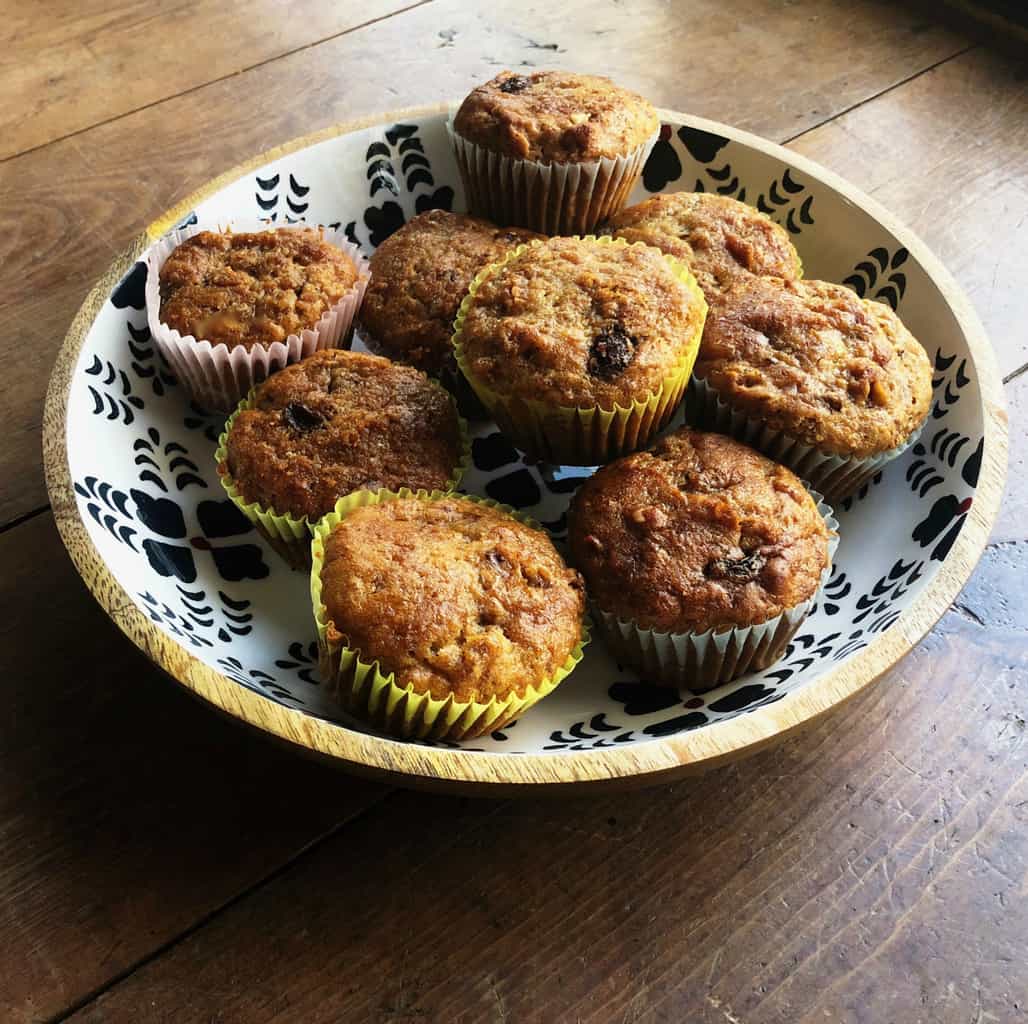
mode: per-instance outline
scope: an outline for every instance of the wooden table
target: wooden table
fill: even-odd
[[[150,1021],[771,1022],[1013,1022],[1028,1018],[1028,731],[1027,489],[1023,443],[1028,404],[1028,85],[1023,58],[1006,57],[904,5],[756,0],[593,4],[379,0],[187,0],[172,7],[135,0],[0,1],[0,344],[5,375],[0,416],[0,654],[7,699],[0,732],[0,1020]],[[788,145],[844,174],[905,220],[944,259],[976,304],[1006,375],[1012,427],[1011,485],[993,540],[973,580],[927,640],[878,686],[801,738],[700,779],[640,793],[568,800],[470,801],[389,790],[309,762],[211,714],[155,671],[95,606],[60,545],[46,501],[39,456],[40,407],[51,363],[76,307],[115,254],[161,210],[234,163],[303,132],[406,104],[456,97],[503,66],[563,66],[606,73],[664,105],[732,123]]]

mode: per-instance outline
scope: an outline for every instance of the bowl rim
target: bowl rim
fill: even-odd
[[[58,352],[49,382],[43,418],[44,468],[51,506],[63,542],[90,592],[120,629],[156,665],[200,699],[228,715],[320,758],[343,763],[349,770],[407,786],[495,795],[573,788],[624,788],[653,784],[704,771],[755,752],[815,722],[868,687],[915,646],[947,610],[982,555],[999,508],[1006,473],[1008,433],[1003,386],[992,347],[967,297],[928,246],[879,204],[832,171],[791,150],[725,124],[667,109],[658,110],[662,123],[685,124],[726,137],[781,160],[832,189],[868,213],[906,247],[938,287],[964,334],[979,379],[985,440],[980,475],[967,521],[933,579],[899,619],[858,653],[775,703],[699,729],[624,747],[545,754],[484,753],[418,745],[359,732],[284,705],[244,687],[202,662],[149,620],[115,578],[94,545],[80,516],[70,473],[67,448],[67,406],[73,374],[87,334],[111,292],[145,248],[201,202],[249,172],[291,153],[370,127],[447,113],[454,104],[439,103],[395,110],[337,124],[294,139],[251,158],[215,177],[154,220],[111,264],[81,305]]]

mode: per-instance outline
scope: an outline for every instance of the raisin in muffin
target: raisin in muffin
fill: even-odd
[[[517,228],[499,228],[485,220],[435,209],[417,216],[385,240],[370,259],[372,276],[361,311],[361,335],[371,349],[414,366],[454,388],[459,378],[452,351],[453,322],[460,304],[477,272],[521,244],[541,236]]]
[[[546,534],[493,505],[456,495],[403,497],[381,495],[377,501],[319,525],[315,540],[315,614],[321,638],[323,673],[348,709],[399,735],[426,735],[466,738],[500,727],[551,690],[573,666],[583,641],[584,588],[578,574],[566,566]],[[376,667],[372,680],[358,674],[344,649]]]
[[[678,258],[689,267],[709,301],[741,275],[749,274],[793,279],[802,275],[800,259],[785,230],[760,211],[732,198],[709,193],[680,193],[656,195],[615,215],[607,225],[611,234],[631,242],[642,241]]]
[[[502,224],[516,224],[550,234],[584,233],[618,211],[625,203],[657,135],[660,121],[654,108],[641,96],[619,87],[606,78],[563,71],[537,71],[526,74],[505,71],[475,89],[464,100],[452,121],[452,139],[472,211]]]
[[[602,468],[579,488],[569,513],[569,545],[572,561],[582,572],[604,636],[617,655],[657,682],[694,689],[708,688],[775,661],[798,626],[829,568],[831,531],[814,499],[792,472],[729,437],[682,429],[663,438],[651,451],[639,452]],[[733,633],[723,653],[711,641],[711,634]],[[753,628],[768,623],[763,635],[754,635]]]
[[[160,321],[185,336],[230,347],[268,345],[315,326],[326,312],[357,284],[358,268],[348,254],[324,240],[315,229],[283,229],[254,233],[219,233],[204,230],[180,243],[165,260],[160,272]]]
[[[299,562],[309,564],[309,537],[306,526],[334,509],[339,498],[359,490],[396,489],[450,490],[458,482],[466,454],[466,437],[450,394],[418,371],[373,355],[334,349],[317,353],[271,377],[258,387],[229,422],[219,454],[219,471],[230,495],[250,518],[271,533],[265,518],[287,518],[292,525],[301,524]]]
[[[695,369],[699,389],[707,391],[707,400],[689,403],[702,425],[724,427],[712,397],[720,401],[721,414],[734,413],[732,428],[796,470],[822,492],[836,498],[857,487],[912,441],[926,418],[931,404],[931,366],[925,351],[889,306],[859,297],[843,285],[811,280],[787,281],[769,277],[752,277],[738,281],[712,304]]]
[[[455,340],[458,361],[469,382],[500,425],[521,448],[547,461],[589,465],[644,446],[672,413],[684,387],[704,322],[706,303],[689,271],[654,248],[604,239],[555,238],[528,246],[482,273],[461,308]]]

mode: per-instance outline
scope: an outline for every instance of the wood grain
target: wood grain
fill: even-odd
[[[221,1020],[343,1022],[417,1020],[428,1022],[692,1022],[766,1024],[1018,1021],[1028,1005],[1028,922],[1018,910],[1028,879],[1028,746],[1022,688],[1028,668],[1028,618],[1023,605],[998,607],[997,591],[1028,568],[1028,545],[1018,543],[988,557],[969,593],[975,617],[956,612],[879,687],[799,740],[700,779],[628,796],[502,804],[399,794],[355,823],[270,885],[126,980],[73,1019],[84,1024],[200,1019],[217,1006]]]
[[[382,797],[384,790],[308,762],[215,715],[168,682],[128,643],[90,598],[63,551],[51,517],[45,514],[0,537],[0,649],[3,653],[4,709],[0,724],[0,1019],[11,1023],[44,1019],[79,1001],[275,869],[310,842]]]
[[[1025,440],[1028,436],[1028,374],[1022,374],[1005,387],[1009,420],[1010,435],[1013,440],[1010,450],[1006,490],[998,519],[992,534],[992,543],[1003,543],[1024,539],[1028,534],[1028,454],[1025,449]]]
[[[839,171],[909,225],[941,257],[971,299],[988,332],[1004,375],[1028,362],[1028,289],[1024,288],[1028,263],[1028,81],[1023,62],[977,49],[949,61],[901,87],[804,135],[790,147]]]
[[[505,65],[565,66],[606,72],[664,104],[715,117],[777,140],[791,136],[962,49],[960,38],[900,9],[886,24],[873,2],[780,4],[774,0],[744,0],[727,16],[717,0],[700,0],[674,8],[654,0],[631,5],[561,5],[505,2],[469,9],[455,0],[442,0],[193,91],[0,164],[0,357],[9,368],[7,399],[0,410],[0,525],[46,503],[37,459],[41,399],[58,344],[85,293],[119,251],[163,210],[220,172],[273,145],[337,122],[409,103],[452,99]],[[774,89],[764,88],[767,67],[781,67]]]
[[[337,35],[417,2],[413,0],[350,0],[329,4],[312,4],[294,0],[194,0],[163,7],[144,0],[90,0],[75,4],[25,4],[5,0],[0,6],[0,94],[20,101],[5,103],[0,114],[0,160],[177,94]]]

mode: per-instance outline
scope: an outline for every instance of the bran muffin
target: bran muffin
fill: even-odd
[[[642,241],[678,258],[689,267],[709,301],[743,273],[792,279],[802,276],[800,259],[785,229],[756,209],[735,199],[710,193],[679,192],[654,196],[615,215],[607,225],[611,234],[631,242]]]
[[[583,639],[584,587],[578,574],[566,566],[546,534],[489,503],[456,495],[380,496],[376,502],[320,523],[315,537],[315,613],[322,641],[323,671],[350,710],[397,734],[467,738],[500,727],[552,689],[577,661]],[[358,692],[359,683],[342,651],[346,648],[366,664],[376,663],[380,687],[394,692],[389,700]],[[376,704],[390,715],[376,720],[373,713]]]
[[[471,91],[452,120],[452,138],[472,212],[504,225],[514,224],[551,234],[585,233],[623,207],[659,131],[659,115],[644,98],[601,77],[561,71],[536,71],[526,74],[505,71]]]
[[[453,385],[459,378],[452,350],[453,321],[475,275],[484,267],[497,260],[521,244],[542,236],[516,228],[499,228],[485,220],[434,209],[417,216],[386,239],[370,259],[372,276],[361,311],[362,336],[371,348],[441,379],[445,385]]]
[[[250,347],[284,341],[289,335],[315,327],[322,316],[357,284],[359,270],[345,252],[327,243],[315,229],[284,229],[252,233],[221,233],[203,231],[185,240],[168,256],[160,270],[160,320],[181,334],[218,345]]]
[[[752,277],[738,281],[711,304],[694,375],[729,410],[762,434],[761,446],[770,454],[787,462],[823,493],[839,496],[855,488],[912,440],[928,415],[932,396],[931,365],[924,350],[889,306],[859,297],[842,285],[810,280],[785,281],[769,277]],[[695,409],[707,424],[711,403],[697,403]],[[826,462],[819,470],[817,458]]]
[[[145,288],[148,324],[153,340],[193,403],[211,411],[230,413],[251,388],[278,370],[323,348],[348,347],[352,325],[368,282],[368,263],[342,229],[297,227],[251,232],[213,232],[196,225],[173,230],[148,249]]]
[[[285,556],[295,563],[309,565],[309,533],[306,526],[334,509],[338,499],[355,491],[399,488],[448,490],[457,485],[467,457],[467,439],[450,394],[417,370],[372,355],[333,349],[319,352],[277,374],[259,386],[228,423],[219,454],[219,472],[230,495],[249,518],[261,525],[257,512],[288,518],[299,530],[300,549]]]
[[[673,412],[688,377],[706,313],[706,302],[687,269],[654,248],[589,237],[555,238],[520,249],[479,276],[461,307],[454,341],[459,365],[481,400],[519,447],[546,461],[591,465],[645,445]]]
[[[683,428],[663,438],[651,451],[640,452],[604,467],[581,486],[569,511],[569,545],[572,561],[582,572],[603,633],[618,656],[661,683],[701,690],[769,664],[780,655],[826,576],[830,561],[831,531],[815,500],[791,471],[730,438]],[[709,636],[734,631],[721,660]],[[752,628],[773,622],[763,638],[754,637]]]

